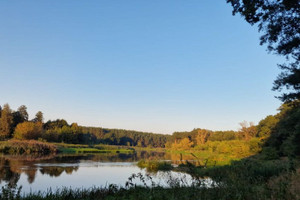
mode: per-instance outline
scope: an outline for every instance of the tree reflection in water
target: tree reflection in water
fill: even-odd
[[[15,187],[20,179],[22,173],[26,174],[28,183],[31,184],[34,182],[37,174],[39,172],[43,175],[48,175],[51,177],[58,177],[64,173],[70,175],[75,172],[80,168],[80,164],[89,162],[90,161],[97,163],[111,163],[122,162],[133,163],[143,159],[146,160],[167,160],[172,161],[173,164],[180,164],[186,160],[190,160],[194,158],[189,155],[172,154],[164,152],[138,151],[133,154],[112,153],[94,154],[63,154],[43,156],[39,155],[6,155],[0,154],[0,184],[8,184]]]

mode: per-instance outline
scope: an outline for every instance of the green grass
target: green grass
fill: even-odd
[[[92,148],[71,148],[59,147],[58,149],[59,153],[77,153],[75,154],[82,153],[131,153],[135,152],[133,150],[121,149],[115,150],[111,150]]]
[[[126,148],[128,149],[122,149],[122,148],[117,146],[101,145],[88,145],[74,144],[56,143],[55,144],[58,148],[58,152],[61,153],[72,153],[76,154],[83,153],[133,153],[134,151],[134,149]]]
[[[7,141],[0,141],[0,152],[6,154],[39,154],[62,153],[72,153],[76,154],[83,153],[132,153],[136,151],[131,148],[127,148],[119,146],[101,145],[92,145],[76,144],[54,143],[43,142],[34,140],[9,140]]]

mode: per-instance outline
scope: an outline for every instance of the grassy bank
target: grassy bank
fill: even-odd
[[[51,143],[34,140],[9,140],[7,141],[0,141],[0,152],[6,154],[11,154],[15,155],[18,154],[20,155],[39,154],[43,155],[61,153],[133,153],[135,150],[131,148],[119,146],[101,145],[91,145],[75,144],[55,143]]]
[[[88,145],[74,144],[56,143],[54,144],[57,146],[59,154],[60,153],[133,153],[134,151],[134,149],[121,147],[121,146],[100,145]]]
[[[10,140],[6,141],[1,141],[0,144],[0,152],[4,153],[5,154],[40,154],[45,155],[55,153],[57,152],[57,146],[53,144],[42,142],[34,140]]]

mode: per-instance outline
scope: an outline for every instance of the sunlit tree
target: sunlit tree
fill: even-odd
[[[33,121],[35,122],[39,122],[43,123],[44,119],[43,114],[41,111],[38,111],[36,114],[36,115]]]
[[[0,135],[1,139],[7,138],[11,136],[12,130],[13,121],[12,110],[11,110],[9,105],[7,104],[5,104],[1,112],[0,125]]]
[[[253,122],[248,123],[247,121],[242,121],[244,122],[239,123],[241,127],[239,130],[239,134],[238,132],[240,138],[243,139],[248,140],[257,135],[257,131],[256,127]]]
[[[14,134],[14,138],[19,139],[23,139],[27,140],[32,139],[37,139],[40,137],[41,137],[43,131],[43,127],[41,122],[24,122],[19,124],[18,124],[15,130]]]
[[[197,137],[196,135],[196,140],[198,145],[201,144],[207,143],[206,142],[208,139],[211,133],[211,131],[203,129],[199,129],[198,132]]]

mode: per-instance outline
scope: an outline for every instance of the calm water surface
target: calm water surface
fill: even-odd
[[[120,186],[124,186],[129,177],[134,173],[148,174],[149,172],[136,166],[137,161],[144,159],[171,160],[175,163],[178,162],[177,157],[165,153],[151,152],[138,152],[134,154],[107,154],[85,155],[60,155],[44,157],[32,156],[16,156],[0,155],[0,187],[9,183],[13,185],[22,186],[22,192],[27,193],[31,191],[46,191],[50,188],[53,190],[63,187],[82,188],[89,188],[94,186],[103,187],[109,184],[116,184]],[[165,186],[168,186],[168,180],[177,178],[184,179],[188,185],[192,178],[188,175],[176,172],[161,172],[153,173],[152,171],[151,175],[155,183]],[[134,183],[141,184],[137,179]],[[146,184],[151,185],[150,180]]]

